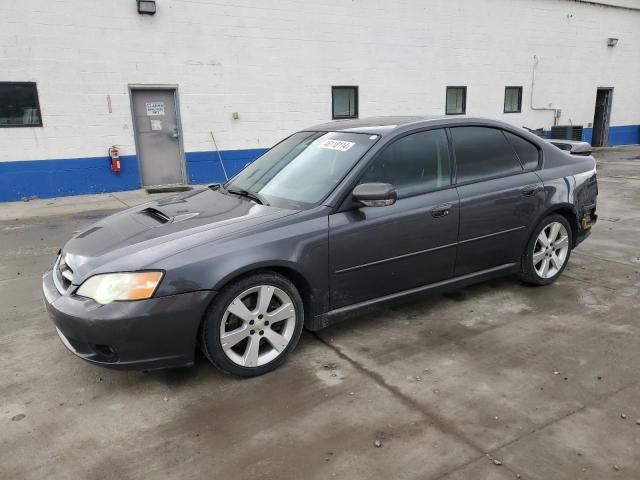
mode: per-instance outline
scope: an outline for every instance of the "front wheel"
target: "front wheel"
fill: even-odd
[[[572,239],[572,230],[566,218],[558,214],[552,214],[541,221],[528,243],[521,261],[521,270],[519,276],[524,282],[536,285],[546,285],[555,281],[567,265],[571,251]]]
[[[275,369],[283,363],[287,356],[296,345],[302,332],[304,317],[303,303],[299,293],[293,284],[286,278],[273,272],[260,272],[237,281],[224,288],[215,299],[204,321],[201,341],[204,353],[211,362],[225,372],[246,377],[261,375]]]

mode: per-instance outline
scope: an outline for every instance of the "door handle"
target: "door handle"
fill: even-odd
[[[520,193],[524,196],[533,196],[539,192],[543,190],[543,187],[539,185],[528,185],[524,187],[523,187]]]
[[[172,135],[172,138],[177,138],[179,137],[179,133],[177,128],[174,128]]]
[[[442,204],[434,207],[430,210],[431,214],[434,218],[440,218],[449,215],[452,205],[448,203],[444,204]]]

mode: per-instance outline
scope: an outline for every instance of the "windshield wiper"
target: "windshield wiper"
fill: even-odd
[[[227,192],[248,198],[260,204],[269,206],[268,202],[264,198],[264,197],[254,192],[243,189],[235,189],[231,188],[226,190]]]

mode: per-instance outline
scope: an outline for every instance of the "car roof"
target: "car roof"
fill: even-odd
[[[367,133],[384,135],[384,134],[394,130],[399,127],[404,125],[435,120],[440,120],[447,117],[442,116],[379,116],[359,119],[337,120],[317,125],[304,130],[317,131],[359,133]]]
[[[357,133],[376,134],[384,136],[396,130],[409,125],[416,127],[426,126],[436,124],[448,125],[483,124],[497,126],[508,126],[513,128],[513,126],[494,120],[462,116],[426,115],[414,116],[381,116],[358,119],[336,120],[304,129],[304,131],[319,131],[334,132]]]

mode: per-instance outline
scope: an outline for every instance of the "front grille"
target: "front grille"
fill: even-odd
[[[73,277],[73,271],[65,262],[60,254],[57,259],[53,269],[53,273],[54,283],[56,287],[60,294],[65,294],[72,285]]]

